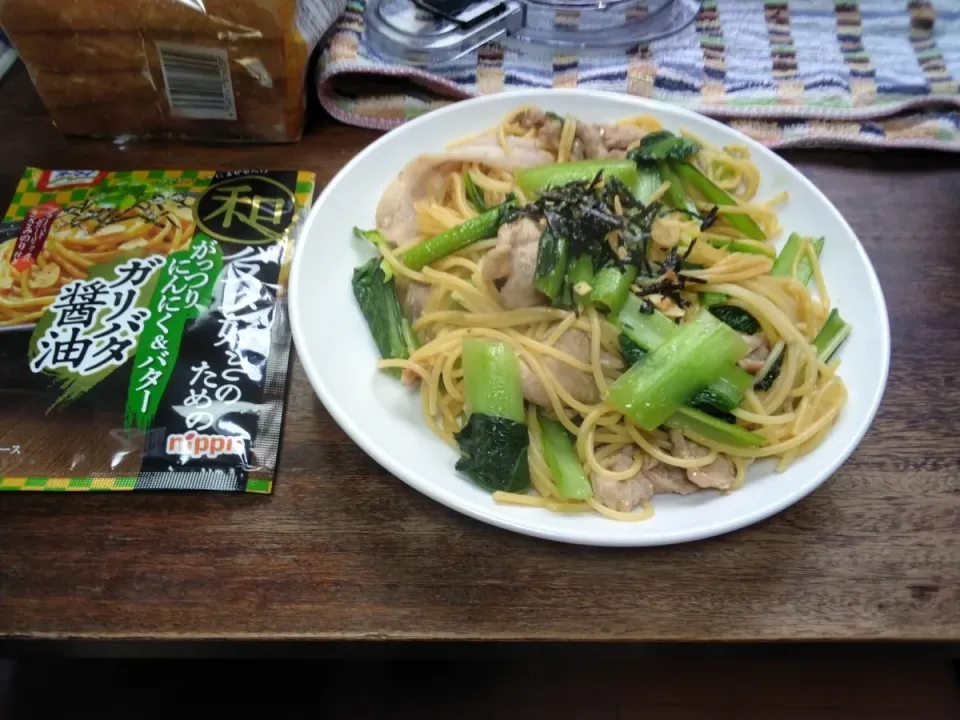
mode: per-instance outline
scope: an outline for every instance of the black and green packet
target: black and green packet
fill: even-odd
[[[285,297],[289,265],[299,230],[313,199],[314,175],[295,171],[55,171],[27,168],[0,226],[0,491],[193,490],[271,492],[277,463],[291,344]]]

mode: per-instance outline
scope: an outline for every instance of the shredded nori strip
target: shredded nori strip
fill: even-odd
[[[652,270],[647,255],[652,223],[659,209],[657,205],[644,206],[635,199],[627,187],[619,179],[598,174],[589,182],[575,182],[545,190],[535,202],[512,210],[507,222],[524,216],[537,220],[544,219],[552,232],[567,239],[572,256],[589,255],[597,269],[610,266],[624,267],[635,264],[643,274],[652,275]],[[611,232],[616,232],[618,241],[613,248],[607,239]],[[619,204],[622,214],[617,214],[613,209]]]
[[[719,208],[715,204],[705,215],[682,208],[671,208],[668,212],[675,213],[679,213],[687,216],[693,219],[700,220],[700,231],[707,231],[719,218],[718,212]]]
[[[638,284],[634,292],[637,296],[642,297],[659,294],[671,299],[677,306],[683,308],[688,306],[689,302],[679,294],[686,289],[687,283],[703,283],[700,279],[681,274],[683,269],[692,269],[686,262],[696,244],[697,240],[695,238],[681,255],[676,246],[671,249],[660,266],[660,273],[655,279],[644,284]]]
[[[700,217],[701,221],[700,230],[705,231],[709,229],[714,224],[718,218],[718,206],[714,205],[706,214]]]
[[[754,383],[754,388],[760,390],[769,391],[780,373],[784,355],[782,352],[774,362],[767,373],[761,378]]]

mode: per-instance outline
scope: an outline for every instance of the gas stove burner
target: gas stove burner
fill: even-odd
[[[693,21],[700,7],[700,0],[508,0],[368,0],[366,14],[368,40],[374,51],[388,58],[408,63],[429,66],[453,61],[490,42],[499,42],[509,46],[523,46],[525,51],[567,51],[573,53],[591,53],[629,50],[638,44],[652,41],[679,31]]]

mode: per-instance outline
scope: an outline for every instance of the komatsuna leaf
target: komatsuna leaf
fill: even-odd
[[[682,161],[699,151],[700,147],[698,143],[688,138],[676,135],[668,131],[664,130],[649,134],[642,139],[638,147],[633,150],[628,154],[628,158],[639,164],[649,163],[660,160],[675,160]]]
[[[455,434],[455,438],[464,456],[456,463],[456,469],[466,474],[479,486],[490,491],[522,492],[528,489],[530,484],[527,457],[529,439],[526,426],[522,423],[505,418],[473,413],[462,430]]]

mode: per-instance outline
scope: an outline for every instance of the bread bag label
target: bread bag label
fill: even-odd
[[[151,171],[104,173],[74,178],[57,188],[49,172],[27,169],[0,230],[0,303],[0,490],[120,490],[175,489],[270,492],[275,472],[290,344],[285,298],[287,271],[298,229],[312,200],[313,174],[291,171]]]

